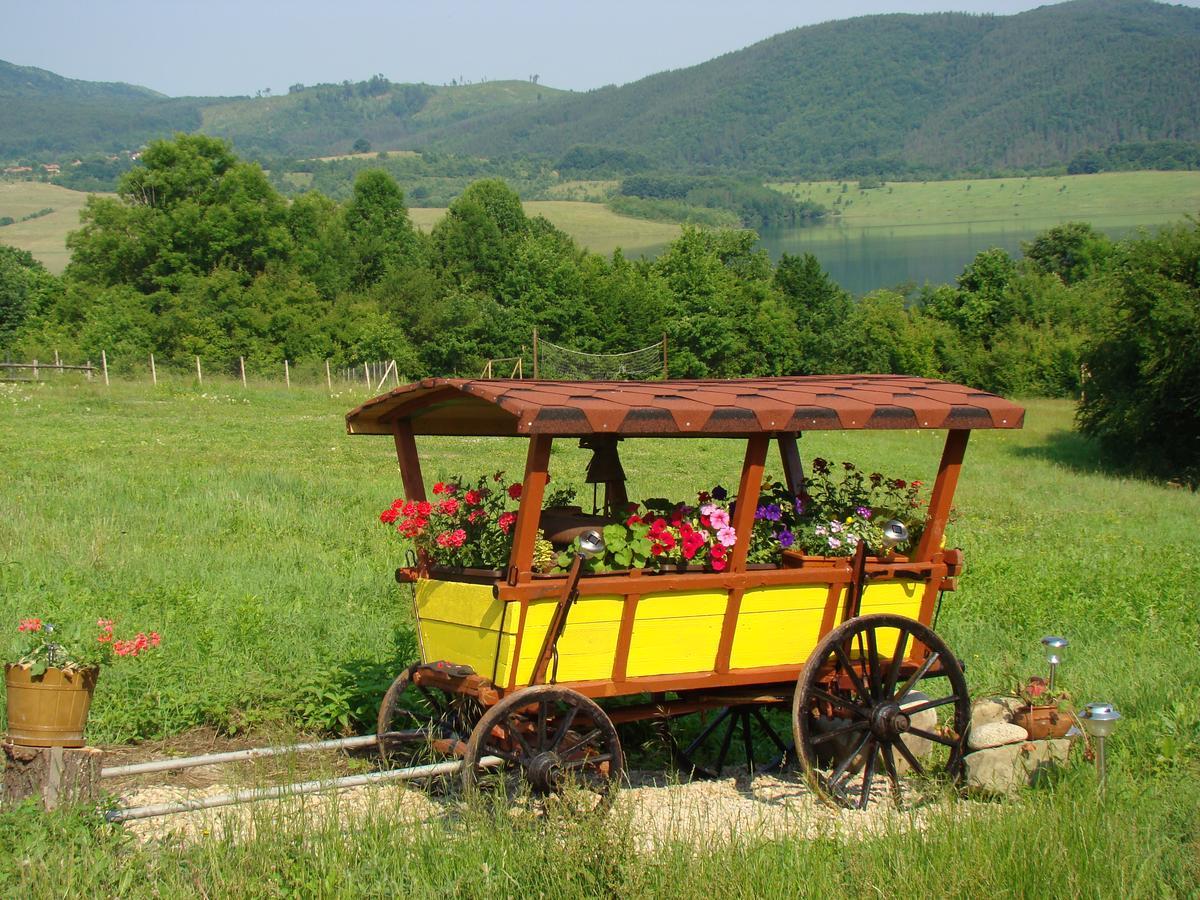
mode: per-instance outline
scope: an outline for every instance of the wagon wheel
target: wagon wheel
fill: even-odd
[[[476,725],[467,744],[461,778],[468,795],[483,787],[513,797],[521,785],[536,797],[580,792],[585,806],[595,808],[609,805],[624,771],[624,758],[617,732],[609,717],[594,701],[573,690],[552,685],[538,685],[511,693],[486,711]],[[479,764],[489,756],[503,759],[502,765],[485,769]]]
[[[407,767],[457,758],[480,714],[480,706],[474,697],[414,683],[413,676],[420,663],[408,667],[392,683],[380,706],[377,722],[377,744],[383,765],[388,768]]]
[[[817,646],[798,679],[793,708],[793,729],[801,765],[810,784],[823,798],[844,806],[866,807],[872,798],[871,790],[877,776],[887,776],[897,805],[903,801],[902,769],[906,764],[916,776],[940,775],[956,782],[960,776],[965,741],[970,719],[970,701],[961,666],[945,644],[930,628],[903,616],[880,614],[852,618],[828,634]],[[917,715],[931,710],[938,717],[937,724],[914,721]],[[931,756],[924,761],[918,758],[918,740],[927,743]]]
[[[699,714],[661,722],[661,730],[680,772],[694,779],[717,779],[743,765],[748,773],[755,775],[777,771],[795,760],[794,747],[788,739],[790,729],[787,717],[776,703],[746,703],[724,707]]]

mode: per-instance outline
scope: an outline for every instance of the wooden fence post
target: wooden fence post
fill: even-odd
[[[89,358],[87,361],[86,376],[87,380],[91,381],[93,377],[93,368],[91,359]]]
[[[244,362],[244,357],[239,356],[239,362],[241,379],[244,389],[247,386],[245,369]]]
[[[157,385],[156,367],[155,364],[154,356],[151,352],[150,357],[150,364],[152,376],[152,381],[154,385]]]
[[[285,380],[287,388],[290,390],[290,369],[289,365],[288,360],[285,359]]]
[[[327,386],[329,391],[332,392],[332,386],[330,368],[329,360],[327,358],[325,361],[325,367],[327,379]]]
[[[104,380],[106,387],[110,384],[107,364],[106,351],[102,349],[102,364]]]
[[[54,352],[55,362],[55,366],[58,370],[58,374],[61,376],[63,373],[62,365],[60,355],[57,349]]]
[[[364,376],[369,392],[371,388],[371,380],[369,368],[368,364],[364,361]]]
[[[32,377],[35,382],[38,378],[38,359],[34,358],[32,362]]]
[[[203,383],[200,356],[199,358],[198,354],[195,358],[198,382],[202,386]]]

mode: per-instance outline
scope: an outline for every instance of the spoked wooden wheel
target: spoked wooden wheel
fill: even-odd
[[[462,772],[463,785],[468,795],[480,789],[495,790],[512,799],[524,789],[538,799],[553,794],[579,796],[585,809],[605,806],[612,800],[624,771],[624,759],[617,732],[611,720],[595,702],[572,690],[551,685],[538,685],[511,693],[484,713],[468,740]],[[496,756],[503,764],[486,768],[480,764]]]
[[[380,707],[377,722],[377,745],[385,768],[408,767],[458,758],[481,712],[479,702],[473,697],[415,683],[413,677],[420,663],[410,666],[398,676],[388,690]]]
[[[801,764],[811,786],[825,798],[843,806],[865,807],[876,797],[871,790],[884,775],[891,783],[891,792],[898,805],[907,797],[901,776],[906,768],[918,776],[936,776],[958,781],[970,715],[970,701],[961,666],[942,640],[928,627],[902,616],[882,614],[852,618],[828,634],[817,646],[798,679],[793,708],[793,727]]]
[[[681,774],[695,779],[714,779],[741,774],[743,769],[749,775],[763,774],[780,770],[794,760],[794,749],[788,740],[790,727],[782,704],[746,703],[720,708],[663,722],[661,729]]]

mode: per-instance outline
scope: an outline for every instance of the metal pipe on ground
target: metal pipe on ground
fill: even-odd
[[[262,747],[193,756],[157,760],[120,766],[101,768],[100,778],[110,778],[157,772],[178,770],[200,766],[224,763],[294,753],[341,749],[350,749],[372,746],[377,743],[376,735],[354,737],[271,747]],[[395,732],[387,735],[402,740],[411,740],[423,736],[423,732]]]
[[[259,789],[241,790],[194,800],[109,810],[103,814],[107,822],[120,822],[212,808],[260,800],[275,799],[324,790],[346,788],[393,780],[408,780],[457,773],[465,763],[460,760],[324,780],[312,781]],[[478,762],[479,767],[488,768],[502,764],[504,760],[495,756],[486,756]]]

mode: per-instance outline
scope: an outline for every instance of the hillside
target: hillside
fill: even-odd
[[[540,104],[566,92],[522,81],[502,81],[450,86],[393,83],[379,77],[357,84],[298,86],[285,95],[214,103],[204,109],[200,131],[230,139],[242,155],[306,157],[346,154],[360,138],[376,149],[392,149],[415,143],[422,133],[481,119],[487,122],[513,109]]]
[[[464,123],[419,139],[445,149],[471,153],[534,153],[559,158],[576,146],[610,148],[614,155],[638,151],[662,167],[746,169],[779,174],[941,173],[979,168],[1022,168],[1065,164],[1078,152],[1131,141],[1200,139],[1200,10],[1136,0],[1078,0],[1010,16],[947,14],[870,16],[797,29],[691,68],[661,73],[631,84],[568,97],[491,122]]]
[[[66,78],[39,68],[19,66],[0,60],[0,160],[45,155],[112,152],[135,147],[152,137],[168,136],[175,131],[193,131],[200,125],[199,109],[207,101],[188,98],[170,98],[146,88],[120,83],[90,82]]]
[[[0,159],[44,158],[133,150],[150,140],[198,130],[230,140],[242,155],[264,157],[307,157],[347,154],[361,138],[377,149],[396,149],[415,142],[421,133],[478,120],[489,121],[512,109],[541,103],[566,92],[522,81],[503,81],[447,86],[393,83],[379,75],[362,82],[306,86],[294,85],[286,95],[253,97],[171,98],[148,89],[126,84],[71,80],[44,70],[0,62]]]
[[[1067,166],[1081,172],[1115,168],[1194,167],[1200,135],[1200,10],[1140,0],[1076,0],[1009,16],[949,13],[869,16],[795,29],[693,67],[657,74],[627,85],[574,94],[519,80],[444,86],[393,83],[379,75],[358,83],[295,85],[284,95],[249,98],[168,98],[142,87],[74,81],[41,70],[0,63],[0,159],[129,149],[177,130],[199,130],[230,139],[239,153],[268,160],[348,154],[363,140],[373,150],[430,149],[491,159],[521,157],[547,159],[575,177],[603,177],[658,169],[743,172],[782,177],[852,177],[866,174],[926,178]],[[1111,164],[1112,148],[1137,148],[1137,159]],[[1165,155],[1184,161],[1160,166]]]

